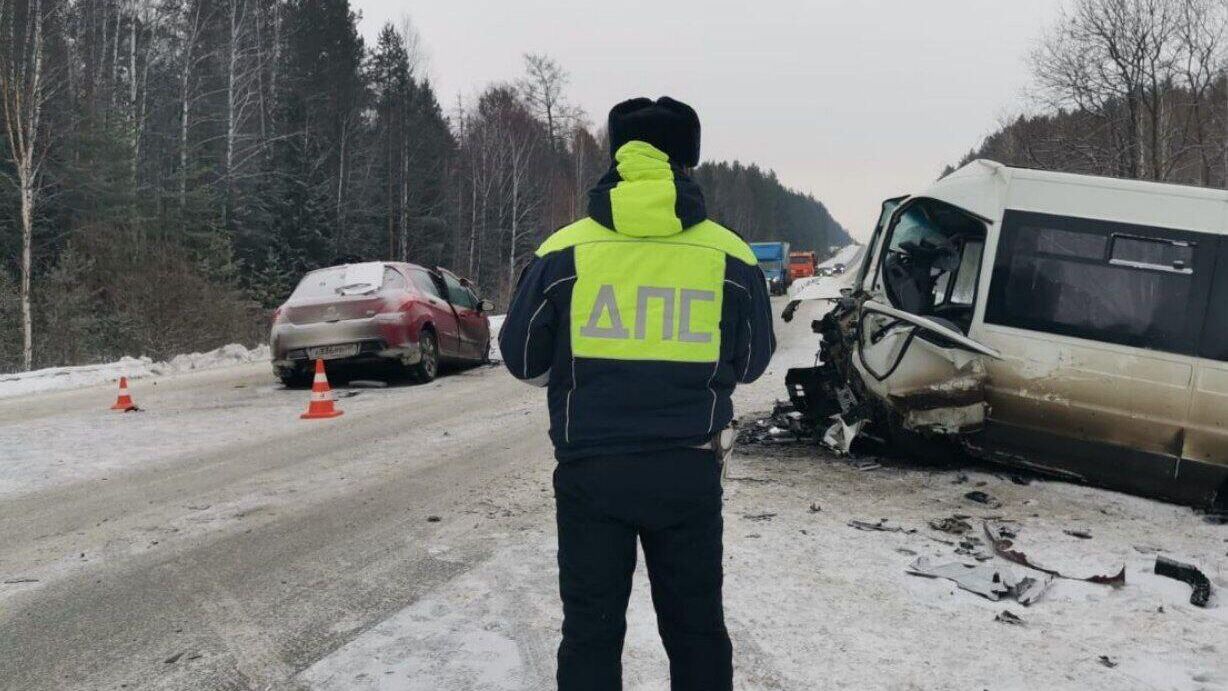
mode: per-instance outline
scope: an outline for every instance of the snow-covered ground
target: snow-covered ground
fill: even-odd
[[[1223,530],[1202,524],[1187,510],[1057,483],[1036,483],[1023,488],[990,473],[968,472],[968,484],[952,485],[952,474],[893,468],[867,472],[799,449],[775,455],[744,454],[733,468],[726,505],[726,612],[735,650],[736,689],[1228,689],[1228,608],[1222,601],[1207,611],[1188,605],[1189,587],[1151,574],[1156,550],[1203,565],[1220,588],[1228,587]],[[318,689],[549,689],[560,622],[553,533],[544,519],[542,528],[505,536],[506,544],[491,559],[362,634],[303,673],[302,680]],[[939,561],[958,560],[951,546],[934,541],[951,537],[928,529],[925,521],[958,512],[975,516],[1006,515],[1019,522],[1021,547],[1058,568],[1093,570],[1127,565],[1127,585],[1121,589],[1061,580],[1028,609],[1011,602],[991,602],[947,582],[906,575],[906,567],[921,554]],[[668,688],[667,663],[658,640],[645,572],[640,567],[628,615],[624,688],[648,691]],[[979,483],[1005,503],[1002,509],[988,511],[961,498]],[[848,521],[884,519],[917,533],[865,532],[848,527]],[[1080,540],[1061,532],[1072,525],[1092,530],[1092,540]],[[994,621],[1004,609],[1024,619],[1022,627]]]
[[[270,349],[266,343],[250,349],[238,344],[230,344],[211,351],[200,353],[180,354],[167,361],[154,361],[148,357],[124,357],[114,362],[77,366],[47,368],[25,372],[0,375],[0,398],[53,391],[74,389],[115,382],[121,377],[136,380],[150,377],[171,375],[270,360]],[[496,339],[505,315],[491,315],[490,320],[492,339]],[[500,359],[497,341],[492,341],[492,359]]]
[[[501,361],[502,357],[497,338],[506,317],[505,313],[498,315],[491,315],[489,319],[491,334],[491,343],[490,350],[492,360]]]
[[[12,374],[0,374],[0,398],[51,391],[81,388],[116,381],[121,377],[133,379],[170,375],[260,361],[268,361],[270,357],[268,345],[261,345],[251,349],[238,344],[231,344],[203,353],[180,354],[170,360],[157,362],[148,357],[125,357],[115,362],[78,366],[48,368]]]
[[[851,267],[854,259],[864,246],[855,243],[846,246],[839,250],[830,258],[820,263],[818,268],[825,268],[834,266],[837,264],[843,264],[847,267]]]
[[[245,688],[496,690],[551,688],[560,625],[549,451],[544,429],[544,396],[493,367],[469,369],[430,385],[338,390],[344,417],[322,422],[300,421],[307,394],[282,389],[264,363],[142,380],[132,387],[144,414],[112,414],[110,389],[42,394],[0,402],[0,520],[0,546],[0,621],[0,628],[36,642],[25,617],[6,630],[5,610],[43,597],[42,617],[91,632],[90,652],[49,644],[73,671],[131,659],[110,680],[150,679],[142,688],[198,688],[246,678]],[[738,450],[726,486],[726,606],[739,689],[1228,689],[1228,527],[1211,525],[1186,508],[1060,482],[1017,483],[1010,473],[986,466],[938,470],[890,460],[865,471],[809,445],[751,445]],[[918,556],[940,563],[971,560],[929,522],[963,514],[978,534],[982,520],[1014,527],[1017,547],[1047,566],[1075,574],[1127,571],[1121,588],[1060,579],[1032,606],[990,601],[950,583],[906,574]],[[642,567],[636,576],[624,661],[626,689],[668,689],[668,673]],[[791,325],[777,325],[781,349],[766,377],[736,393],[740,413],[766,411],[782,396],[786,369],[813,362],[817,337],[807,328],[823,305],[807,302]],[[1189,586],[1152,574],[1158,553],[1200,566],[1217,592],[1206,610],[1189,605]],[[390,584],[398,574],[420,567],[426,584]],[[893,532],[857,530],[849,521],[883,521]],[[437,507],[431,498],[452,484],[463,489]],[[993,495],[994,508],[965,498],[971,490]],[[987,563],[1033,577],[1037,573],[994,558]],[[123,586],[134,579],[149,593],[133,600]],[[1004,609],[1023,619],[1022,626],[994,621]],[[168,663],[169,654],[187,649],[201,656]],[[465,475],[425,482],[456,465]],[[489,466],[514,468],[473,481]],[[122,643],[150,639],[129,656]],[[285,650],[311,650],[309,658],[283,657]],[[114,688],[120,685],[80,683],[70,688]],[[352,534],[365,520],[379,529]],[[164,633],[150,622],[175,621]],[[430,491],[413,497],[418,482]]]
[[[1157,553],[1200,565],[1219,591],[1228,588],[1228,528],[1206,524],[1189,509],[1081,486],[1037,480],[1023,486],[991,467],[936,471],[899,463],[862,471],[809,445],[750,446],[737,453],[726,488],[726,611],[735,649],[736,689],[1228,689],[1228,597],[1218,595],[1207,610],[1189,605],[1189,586],[1152,574]],[[551,687],[560,621],[548,466],[505,490],[520,512],[541,514],[533,528],[498,535],[503,546],[485,562],[370,629],[302,673],[299,679],[315,689],[535,689]],[[1078,574],[1127,569],[1122,589],[1060,579],[1028,609],[1012,601],[992,602],[948,582],[907,575],[906,568],[921,555],[940,563],[973,560],[955,554],[951,535],[930,529],[929,520],[967,514],[979,535],[981,520],[1004,522],[1018,530],[1017,546],[1046,566]],[[642,559],[630,607],[624,663],[625,688],[644,691],[668,689],[668,667],[659,642]],[[767,410],[782,393],[785,369],[812,361],[816,337],[806,327],[822,307],[809,303],[793,324],[780,326],[781,350],[766,378],[738,392],[741,411]],[[910,532],[869,532],[849,527],[849,521],[880,521]],[[990,508],[964,498],[969,491],[989,492],[1002,506]],[[994,621],[1004,609],[1024,619],[1021,627]],[[989,562],[1023,576],[1041,574],[995,559]],[[446,559],[447,540],[424,547]],[[1067,530],[1089,530],[1091,540],[1066,535]]]

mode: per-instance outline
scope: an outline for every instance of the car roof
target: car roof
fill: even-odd
[[[1186,185],[1010,167],[990,160],[976,160],[934,183],[915,197],[938,199],[990,221],[997,220],[1005,209],[1096,219],[1159,227],[1184,229],[1217,234],[1228,234],[1228,191]]]

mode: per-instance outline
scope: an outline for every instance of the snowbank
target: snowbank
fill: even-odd
[[[843,264],[847,267],[851,267],[855,259],[865,246],[855,243],[847,246],[838,251],[829,259],[819,264],[819,268],[826,268],[835,266],[837,264]]]
[[[122,376],[136,379],[230,366],[271,359],[267,344],[250,349],[238,344],[230,344],[205,353],[180,354],[166,362],[155,362],[149,357],[125,357],[115,362],[71,367],[56,367],[0,376],[0,398],[57,390],[80,388],[116,381]]]
[[[56,367],[12,374],[0,374],[0,398],[4,398],[49,391],[81,388],[116,381],[122,376],[132,379],[173,374],[231,366],[261,361],[271,360],[268,344],[249,349],[239,344],[230,344],[205,353],[180,354],[168,361],[155,362],[149,357],[125,357],[115,362],[69,367]],[[498,334],[506,315],[491,315],[489,319],[492,337],[492,359],[501,360],[497,342]]]
[[[502,357],[498,341],[499,334],[507,314],[501,314],[499,315],[490,315],[489,321],[491,336],[490,357],[495,361],[501,361]]]

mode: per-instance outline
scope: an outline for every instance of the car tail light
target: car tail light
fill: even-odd
[[[281,323],[283,321],[284,309],[284,305],[276,308],[272,315],[272,323],[275,324]]]

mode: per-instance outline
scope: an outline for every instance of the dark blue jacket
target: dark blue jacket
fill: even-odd
[[[749,247],[734,233],[707,219],[701,192],[663,152],[635,140],[616,152],[615,165],[590,194],[589,216],[554,233],[522,274],[498,340],[506,367],[515,377],[548,387],[552,439],[559,461],[590,456],[701,445],[727,426],[734,416],[731,395],[737,383],[750,383],[763,374],[775,348],[770,302],[764,278]]]

